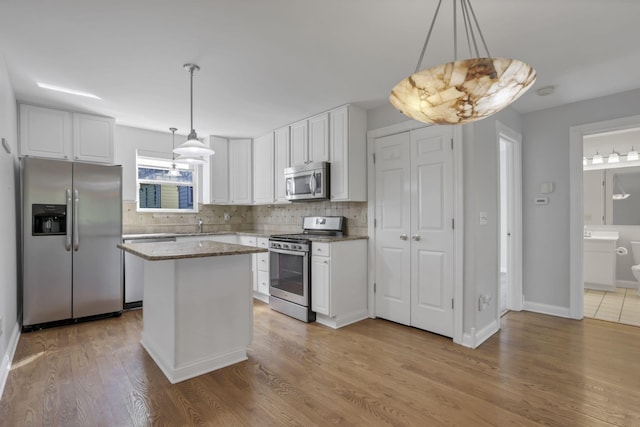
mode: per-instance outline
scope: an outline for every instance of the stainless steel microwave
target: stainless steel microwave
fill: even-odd
[[[320,162],[285,168],[284,173],[286,193],[286,198],[291,201],[328,199],[330,195],[329,190],[329,163],[325,162]]]

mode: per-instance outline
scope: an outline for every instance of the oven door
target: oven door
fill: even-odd
[[[291,251],[271,248],[270,251],[270,285],[269,290],[271,296],[283,299],[305,307],[309,306],[309,256],[308,252]]]

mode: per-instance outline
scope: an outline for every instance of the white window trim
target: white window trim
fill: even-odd
[[[193,178],[191,183],[180,182],[168,180],[157,180],[139,179],[138,168],[142,166],[170,170],[171,158],[164,158],[165,153],[146,153],[143,155],[137,151],[136,154],[136,167],[135,171],[136,181],[136,211],[143,213],[198,213],[198,207],[199,203],[198,196],[198,167],[194,165],[175,164],[178,169],[191,170],[193,173]],[[169,184],[181,186],[193,186],[193,209],[173,209],[151,208],[140,208],[140,184]]]

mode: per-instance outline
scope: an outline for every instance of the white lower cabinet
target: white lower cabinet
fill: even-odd
[[[333,328],[338,328],[358,321],[368,317],[367,306],[367,239],[332,242],[312,242],[311,269],[311,299],[312,309],[316,314],[316,322],[320,323]]]

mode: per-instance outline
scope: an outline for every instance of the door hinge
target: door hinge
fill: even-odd
[[[377,287],[375,282],[373,285],[373,292],[376,293],[376,289]]]
[[[377,219],[374,218],[373,220],[374,224],[374,229],[377,225]]]
[[[376,156],[374,152],[373,154],[373,161],[374,165],[376,161]]]
[[[451,308],[454,309],[454,299],[452,299],[451,302]]]
[[[452,229],[455,229],[455,220],[456,219],[452,218],[451,223]]]
[[[455,149],[454,148],[454,142],[452,137],[451,139],[451,150]]]

